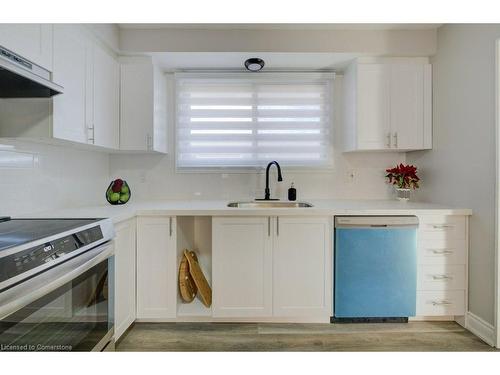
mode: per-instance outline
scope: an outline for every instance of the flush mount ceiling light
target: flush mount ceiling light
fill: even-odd
[[[245,61],[245,65],[246,69],[252,72],[257,72],[261,70],[264,66],[265,64],[263,60],[259,58],[250,58]]]

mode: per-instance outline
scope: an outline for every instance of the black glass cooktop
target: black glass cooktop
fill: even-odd
[[[9,220],[0,221],[0,251],[34,241],[48,237],[90,224],[102,219],[11,219]]]

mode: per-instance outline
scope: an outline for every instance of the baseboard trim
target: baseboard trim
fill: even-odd
[[[481,318],[471,312],[467,312],[466,327],[468,330],[477,336],[485,342],[491,346],[495,347],[495,330],[494,326],[485,321]]]

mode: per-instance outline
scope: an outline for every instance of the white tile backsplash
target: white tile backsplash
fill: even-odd
[[[126,179],[132,190],[134,199],[142,200],[159,199],[250,199],[263,196],[265,181],[265,172],[259,173],[176,173],[175,168],[175,161],[172,155],[119,155],[115,154],[110,156],[110,169],[112,177]],[[291,182],[295,184],[298,199],[390,199],[394,191],[385,183],[385,169],[400,162],[404,162],[404,154],[392,153],[358,154],[345,154],[335,152],[335,166],[332,170],[300,172],[288,171],[286,167],[282,168],[284,182],[278,183],[275,167],[272,167],[271,190],[273,196],[285,199]],[[354,178],[348,177],[352,171]]]
[[[10,141],[1,141],[2,144],[14,145],[20,155],[33,154],[36,159],[33,167],[27,169],[23,158],[19,159],[19,164],[16,165],[15,153],[9,150],[12,157],[9,166],[0,167],[0,215],[12,215],[27,214],[59,208],[101,204],[105,203],[104,193],[109,181],[109,156],[105,153],[77,150],[69,146],[58,146],[28,142]]]

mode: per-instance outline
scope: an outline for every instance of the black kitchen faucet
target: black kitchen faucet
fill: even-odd
[[[269,174],[270,168],[273,164],[276,165],[278,172],[278,181],[281,182],[282,180],[281,168],[277,161],[272,161],[267,165],[266,172],[266,183],[265,194],[265,198],[257,199],[255,200],[280,200],[278,199],[271,199],[270,196],[269,177]]]

